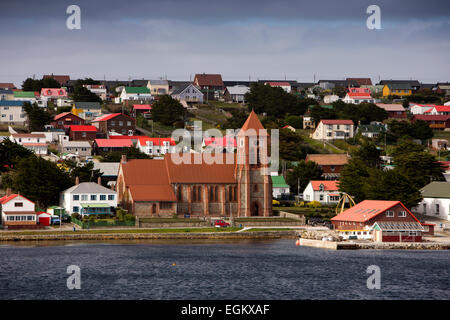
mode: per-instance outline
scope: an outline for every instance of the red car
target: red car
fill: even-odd
[[[231,225],[223,220],[216,220],[214,224],[215,227],[228,227]]]

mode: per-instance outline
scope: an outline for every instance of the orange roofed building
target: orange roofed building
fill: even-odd
[[[211,216],[219,217],[228,216],[272,216],[272,189],[268,166],[259,156],[254,156],[260,149],[264,153],[267,149],[267,133],[259,131],[264,129],[256,114],[252,111],[244,124],[237,137],[238,145],[237,155],[231,154],[216,154],[223,159],[221,164],[216,163],[210,164],[206,163],[204,157],[201,162],[195,161],[195,157],[201,157],[205,154],[167,154],[163,160],[151,159],[139,159],[127,161],[124,156],[121,162],[116,186],[117,190],[119,203],[138,217],[152,217],[165,216],[170,217],[174,214],[206,217]],[[185,156],[189,161],[177,164],[175,157]]]

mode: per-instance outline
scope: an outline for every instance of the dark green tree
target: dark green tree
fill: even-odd
[[[352,196],[356,202],[364,201],[366,198],[363,188],[369,175],[371,169],[363,160],[356,158],[352,158],[343,168],[340,173],[339,186],[339,190],[348,194]]]
[[[290,187],[292,192],[295,193],[299,190],[301,193],[305,189],[308,184],[310,180],[320,180],[323,173],[322,169],[314,162],[310,161],[306,162],[302,159],[292,170],[288,171],[287,175],[286,180]]]
[[[8,139],[4,139],[0,144],[0,171],[5,171],[9,168],[14,168],[21,159],[31,156],[34,156],[34,153],[30,150],[16,143],[15,143]]]
[[[126,148],[121,152],[110,152],[103,155],[102,163],[103,162],[120,162],[122,156],[124,153],[127,157],[127,159],[150,159],[152,158],[148,155],[142,152],[138,149],[134,147],[128,147],[130,148]]]
[[[44,126],[51,123],[52,119],[53,119],[51,115],[47,112],[46,112],[44,108],[39,107],[36,103],[32,104],[28,103],[30,102],[25,102],[24,105],[24,109],[28,117],[28,126],[30,131],[40,131],[44,130]]]
[[[70,160],[65,160],[64,163],[69,169],[69,173],[73,182],[78,177],[80,182],[97,182],[98,177],[102,177],[102,173],[98,169],[94,170],[94,162],[88,162],[82,165],[81,165],[74,161]]]
[[[153,120],[161,123],[165,125],[174,125],[174,123],[182,119],[185,112],[185,110],[181,103],[168,95],[162,95],[159,100],[152,105],[152,116]]]
[[[361,160],[368,166],[373,167],[377,167],[380,163],[380,158],[381,152],[373,142],[368,140],[364,140],[359,148],[355,149],[352,153],[352,158],[355,158]]]

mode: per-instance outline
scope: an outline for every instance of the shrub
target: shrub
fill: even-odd
[[[311,208],[319,208],[321,207],[321,203],[317,201],[312,201],[308,203],[307,206]]]
[[[80,214],[78,213],[72,213],[71,217],[75,219],[80,220]]]

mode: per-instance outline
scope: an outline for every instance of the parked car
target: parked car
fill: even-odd
[[[51,219],[51,224],[55,225],[59,225],[60,223],[60,217],[58,216],[52,216]]]
[[[228,227],[231,225],[223,220],[216,220],[214,224],[214,226],[219,228],[222,227]]]

